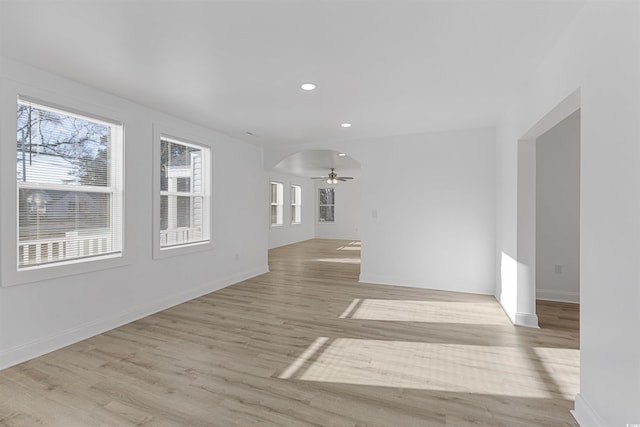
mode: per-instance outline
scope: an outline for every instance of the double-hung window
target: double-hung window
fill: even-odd
[[[160,248],[163,249],[190,244],[210,241],[210,149],[205,147],[162,136],[160,142]]]
[[[123,229],[122,225],[123,147],[123,126],[119,124],[40,104],[19,97],[17,105],[17,151],[16,162],[18,226],[17,235],[17,269],[59,264],[64,262],[94,259],[98,257],[122,255]]]
[[[325,223],[331,223],[335,222],[335,188],[319,188],[319,198],[318,202],[319,210],[318,221]]]
[[[297,185],[291,185],[291,224],[301,224],[302,218],[301,216],[302,200],[301,198],[302,192],[301,186]]]
[[[283,225],[283,184],[278,182],[271,182],[271,190],[270,209],[271,225],[274,226]]]

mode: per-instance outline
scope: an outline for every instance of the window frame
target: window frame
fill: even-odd
[[[20,265],[20,247],[26,243],[20,239],[21,228],[19,222],[16,231],[16,236],[18,248],[18,258],[17,267],[19,271],[25,271],[35,269],[49,268],[69,263],[89,262],[93,259],[102,259],[122,256],[123,237],[123,212],[122,208],[123,188],[123,167],[124,161],[123,156],[124,132],[123,125],[87,114],[69,110],[62,107],[54,107],[48,104],[29,99],[23,96],[18,96],[17,105],[32,105],[36,109],[88,121],[110,127],[114,134],[110,146],[110,160],[108,166],[109,182],[107,186],[87,185],[68,185],[57,183],[27,182],[16,181],[17,185],[16,201],[18,210],[17,214],[20,219],[19,204],[21,190],[61,191],[68,193],[90,193],[108,195],[110,208],[107,216],[111,225],[109,235],[111,245],[117,249],[107,253],[96,255],[89,255],[31,265]]]
[[[284,225],[284,184],[277,181],[271,180],[269,188],[270,200],[269,217],[270,227],[280,227]],[[277,185],[276,196],[277,199],[279,195],[279,200],[273,201],[273,188],[272,190],[273,185]],[[271,211],[274,206],[276,207],[276,224],[272,220],[272,215]],[[279,217],[280,221],[278,223],[278,218]],[[278,216],[279,211],[280,215]]]
[[[291,216],[290,221],[291,225],[302,225],[302,186],[295,184],[290,184],[290,192],[291,212]],[[298,212],[299,220],[295,222],[296,214],[295,216],[296,209]],[[293,197],[295,193],[298,196]]]
[[[322,187],[318,187],[317,192],[317,207],[318,205],[317,214],[317,224],[336,224],[335,213],[335,203],[336,191],[335,187]],[[333,207],[333,221],[320,221],[321,216],[320,211],[322,206],[329,206]],[[330,189],[333,193],[333,204],[320,204],[320,195],[321,191],[326,189]]]
[[[125,121],[116,118],[122,113],[97,104],[65,94],[48,91],[15,81],[4,80],[0,98],[3,126],[0,127],[0,138],[5,141],[12,141],[16,139],[17,107],[18,99],[37,104],[67,113],[110,124],[121,126],[121,143],[118,149],[121,162],[120,167],[121,197],[120,252],[66,260],[28,267],[18,268],[18,183],[16,179],[16,164],[17,148],[16,144],[1,144],[0,149],[0,193],[16,195],[0,202],[0,234],[15,237],[0,240],[0,287],[7,287],[37,282],[124,266],[130,264],[126,239],[129,213],[126,208],[126,194],[124,190],[126,183],[126,130]]]
[[[206,143],[206,138],[191,134],[188,130],[169,126],[159,123],[153,123],[153,130],[153,210],[153,259],[159,259],[211,250],[215,247],[214,243],[213,212],[213,148],[211,143]],[[161,191],[161,152],[162,140],[169,140],[176,143],[203,149],[203,175],[202,179],[206,187],[201,191],[206,219],[203,220],[203,233],[208,234],[208,238],[199,241],[167,246],[161,246],[161,198],[169,192]],[[180,196],[195,197],[192,192],[180,194]]]

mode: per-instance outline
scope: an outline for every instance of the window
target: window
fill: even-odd
[[[283,224],[283,184],[276,182],[271,182],[271,225],[274,226]]]
[[[301,192],[302,194],[301,186],[295,185],[291,185],[291,224],[301,224],[301,209],[302,205],[301,200]]]
[[[319,188],[319,211],[318,222],[328,222],[333,223],[335,220],[334,216],[335,200],[335,193],[334,188]]]
[[[121,125],[42,105],[19,98],[17,104],[17,152],[16,163],[18,226],[17,238],[18,244],[17,269],[55,264],[72,260],[88,259],[107,255],[122,256],[122,232],[123,130]]]
[[[210,149],[205,147],[162,136],[160,142],[160,248],[165,249],[183,245],[210,241]]]

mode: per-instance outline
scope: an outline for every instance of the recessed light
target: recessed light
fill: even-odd
[[[344,128],[348,128],[352,126],[351,123],[342,123],[340,126]]]
[[[339,153],[338,156],[340,157],[344,157],[347,155],[344,153]]]
[[[311,91],[315,89],[316,89],[316,85],[313,83],[303,83],[300,87],[302,88],[300,89],[307,91]]]

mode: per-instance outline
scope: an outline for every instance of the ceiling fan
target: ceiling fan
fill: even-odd
[[[325,180],[329,184],[337,184],[338,181],[342,181],[342,182],[353,179],[355,178],[351,177],[338,176],[334,169],[336,168],[331,168],[329,173],[328,176],[316,177],[312,177],[312,179],[320,179]]]

